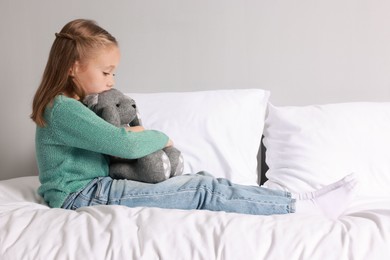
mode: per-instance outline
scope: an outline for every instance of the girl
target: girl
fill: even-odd
[[[67,23],[56,36],[52,46],[42,80],[33,100],[33,109],[31,117],[37,125],[36,134],[36,154],[41,185],[38,191],[51,208],[75,209],[85,206],[105,204],[116,205],[171,208],[178,209],[201,209],[263,215],[297,212],[321,212],[330,217],[337,217],[344,208],[344,204],[350,196],[356,183],[353,177],[349,176],[318,191],[292,195],[288,192],[271,190],[260,187],[236,185],[225,179],[217,179],[206,173],[191,174],[175,177],[158,184],[149,184],[126,180],[116,180],[108,177],[109,162],[105,154],[130,159],[140,158],[172,144],[171,140],[163,133],[138,127],[118,128],[104,121],[80,102],[88,94],[104,92],[114,86],[114,76],[120,60],[120,53],[116,39],[93,21],[80,19]]]

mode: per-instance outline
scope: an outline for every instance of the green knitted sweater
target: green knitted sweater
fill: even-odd
[[[54,100],[53,104],[48,106],[45,111],[44,117],[46,121],[46,126],[36,128],[36,155],[41,185],[37,191],[51,207],[61,207],[67,197],[72,193],[79,191],[95,178],[108,176],[109,162],[106,155],[111,155],[123,158],[133,159],[142,157],[163,148],[167,143],[169,138],[164,134],[158,131],[148,130],[141,132],[129,132],[122,128],[115,127],[102,119],[80,102],[74,99],[59,95]]]

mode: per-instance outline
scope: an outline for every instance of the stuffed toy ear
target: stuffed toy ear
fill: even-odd
[[[92,110],[94,110],[94,107],[97,105],[98,101],[98,94],[91,94],[87,96],[83,99],[83,102],[86,106]]]
[[[110,107],[104,107],[101,112],[101,117],[108,122],[118,127],[122,126],[121,125],[120,116],[118,112],[116,107],[108,106]]]

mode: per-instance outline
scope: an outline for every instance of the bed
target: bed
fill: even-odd
[[[358,176],[359,184],[355,197],[336,221],[317,214],[299,214],[256,216],[222,212],[171,210],[155,208],[128,208],[121,206],[94,206],[76,210],[50,209],[36,193],[39,183],[39,176],[29,176],[0,181],[0,259],[219,259],[390,259],[390,103],[366,103],[362,102],[304,106],[275,106],[269,102],[269,92],[260,89],[210,91],[173,93],[129,93],[137,102],[145,127],[164,131],[175,141],[175,145],[182,151],[185,159],[185,172],[209,171],[218,177],[225,177],[243,185],[260,185],[276,189],[296,191],[309,191],[319,188],[352,172]]]

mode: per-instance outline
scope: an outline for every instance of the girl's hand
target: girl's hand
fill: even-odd
[[[173,146],[173,141],[170,139],[169,138],[168,142],[165,147],[168,147]]]
[[[134,126],[132,127],[126,127],[127,132],[128,131],[137,132],[141,132],[145,130],[146,129],[142,126]]]

